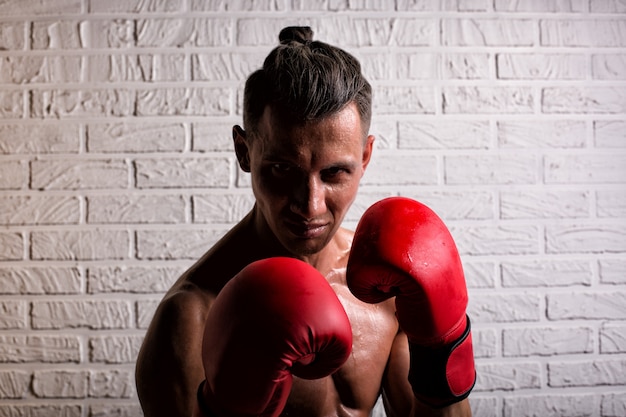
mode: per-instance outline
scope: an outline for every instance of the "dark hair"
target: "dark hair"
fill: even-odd
[[[285,27],[279,34],[280,45],[273,49],[266,58],[262,68],[251,74],[246,83],[244,93],[244,129],[254,132],[265,108],[270,106],[292,121],[301,122],[319,119],[342,110],[346,105],[352,102],[356,103],[365,135],[368,131],[371,118],[371,86],[362,74],[360,63],[355,57],[341,49],[319,41],[312,41],[313,33],[310,27]]]

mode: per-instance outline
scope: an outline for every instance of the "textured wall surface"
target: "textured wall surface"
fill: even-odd
[[[0,0],[0,416],[140,416],[133,376],[135,358],[156,304],[174,280],[252,206],[249,180],[237,167],[231,144],[230,127],[240,122],[241,92],[245,78],[277,42],[278,30],[288,24],[311,24],[319,39],[341,45],[359,57],[376,93],[372,133],[378,137],[374,158],[346,224],[352,227],[368,204],[388,195],[407,195],[429,204],[448,224],[462,253],[470,294],[478,378],[471,400],[476,417],[626,416],[626,5],[623,0],[234,0]]]

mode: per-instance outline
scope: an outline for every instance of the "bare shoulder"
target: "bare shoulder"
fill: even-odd
[[[189,415],[197,387],[204,377],[201,356],[202,339],[204,331],[204,325],[213,296],[194,285],[187,283],[178,285],[167,294],[158,306],[138,356],[136,368],[136,378],[138,395],[146,416],[171,415],[169,416]]]

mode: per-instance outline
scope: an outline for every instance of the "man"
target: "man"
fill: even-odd
[[[262,68],[248,78],[244,93],[244,128],[233,127],[234,148],[242,171],[249,172],[256,203],[251,212],[230,231],[175,283],[158,307],[139,354],[136,377],[139,398],[146,417],[200,415],[222,417],[240,415],[325,416],[368,416],[382,393],[388,416],[471,416],[467,397],[474,381],[453,394],[447,393],[446,366],[433,372],[436,380],[440,373],[446,386],[443,400],[428,401],[432,395],[415,386],[433,385],[431,371],[414,366],[410,376],[409,367],[419,349],[408,346],[407,332],[412,341],[421,339],[400,328],[392,293],[374,300],[365,294],[358,276],[367,276],[359,272],[354,286],[364,302],[356,298],[348,287],[346,272],[354,234],[340,225],[356,196],[360,180],[371,159],[374,137],[368,134],[371,115],[371,87],[362,75],[358,61],[341,49],[313,40],[310,28],[288,27],[279,34],[281,44],[268,55]],[[283,337],[287,339],[289,352],[273,352],[266,346],[275,346]],[[371,270],[366,264],[372,257],[354,261],[354,270]],[[303,290],[291,289],[292,283],[312,286]],[[292,321],[307,322],[294,332]],[[280,309],[278,322],[268,312]],[[304,337],[291,335],[304,330]],[[286,295],[275,295],[284,287]],[[433,360],[425,353],[425,364]],[[288,299],[286,308],[279,300]],[[325,327],[323,331],[308,326]]]

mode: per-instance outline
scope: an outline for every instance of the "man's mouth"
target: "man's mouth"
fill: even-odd
[[[299,238],[306,239],[311,239],[316,238],[324,234],[327,228],[327,223],[317,222],[313,223],[303,222],[287,221],[283,224],[285,224],[290,233],[294,235]]]

